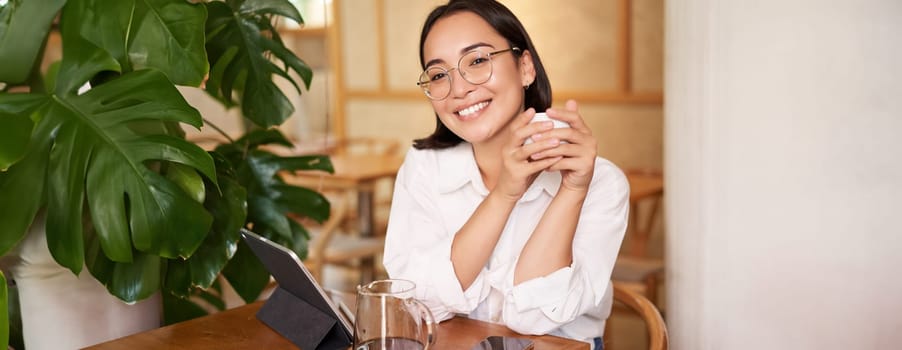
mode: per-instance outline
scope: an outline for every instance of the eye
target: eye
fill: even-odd
[[[486,57],[478,56],[472,60],[470,64],[471,67],[483,65],[490,60]]]
[[[439,72],[434,72],[436,73],[430,75],[430,79],[429,77],[430,82],[436,82],[440,81],[446,77],[447,76],[445,72],[441,71]]]

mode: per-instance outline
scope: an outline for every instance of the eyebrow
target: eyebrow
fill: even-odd
[[[478,42],[473,44],[472,44],[465,47],[460,50],[460,54],[462,55],[470,51],[480,47],[489,47],[494,48],[494,46],[490,44],[483,42]],[[428,61],[424,67],[429,67],[433,65],[446,62],[443,60],[438,58]]]

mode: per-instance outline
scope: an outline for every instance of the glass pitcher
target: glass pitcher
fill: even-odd
[[[357,306],[354,330],[354,350],[428,350],[434,343],[436,338],[434,317],[426,306],[414,298],[415,283],[407,280],[393,279],[375,281],[358,287]]]

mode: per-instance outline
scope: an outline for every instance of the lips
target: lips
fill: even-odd
[[[469,106],[460,110],[456,112],[460,117],[465,118],[472,116],[478,112],[482,110],[489,105],[489,101],[484,101]]]

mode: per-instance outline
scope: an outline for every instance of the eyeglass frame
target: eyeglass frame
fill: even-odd
[[[450,73],[454,70],[458,70],[460,73],[460,66],[462,59],[473,52],[481,52],[480,48],[476,48],[466,52],[459,58],[456,66],[449,69],[439,66],[427,67],[420,75],[421,80],[429,69],[434,67],[443,70],[449,81],[449,88],[447,93],[442,98],[433,98],[427,90],[429,89],[423,86],[433,83],[427,80],[428,81],[417,80],[416,85],[420,87],[426,97],[435,101],[440,101],[445,99],[450,95],[453,78]],[[469,83],[475,85],[480,85],[485,83],[490,80],[494,72],[494,68],[491,57],[508,52],[516,53],[523,52],[519,47],[513,46],[509,48],[498,50],[486,53],[486,57],[489,61],[491,72],[484,82],[474,83],[470,81],[462,74],[460,74],[463,79]]]

